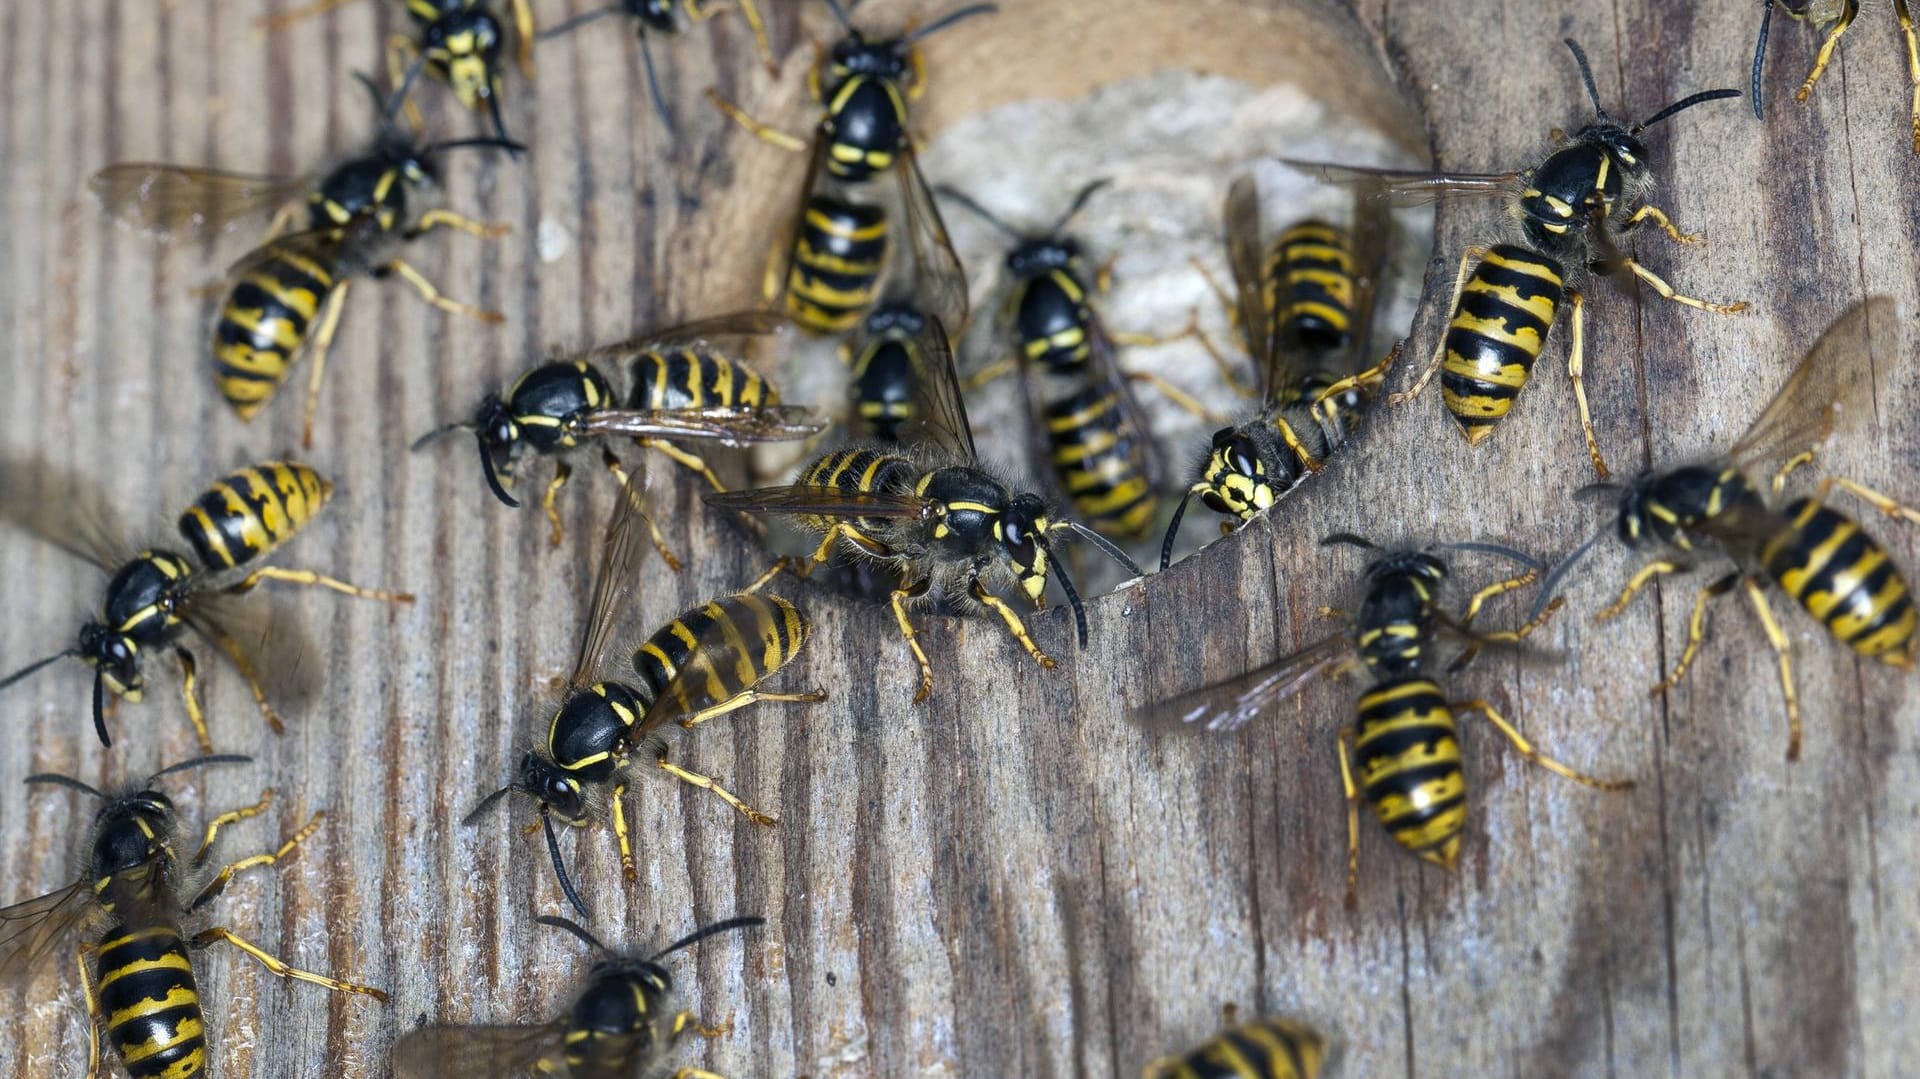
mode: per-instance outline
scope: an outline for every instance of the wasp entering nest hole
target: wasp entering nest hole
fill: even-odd
[[[955,362],[981,458],[1016,488],[1042,493],[1060,514],[1092,524],[1149,569],[1160,563],[1163,535],[1181,497],[1200,475],[1214,433],[1261,411],[1264,367],[1241,341],[1223,210],[1232,183],[1250,176],[1261,219],[1261,257],[1291,226],[1317,220],[1352,232],[1363,218],[1379,219],[1376,303],[1352,319],[1356,368],[1370,367],[1408,327],[1432,241],[1431,213],[1371,213],[1344,190],[1273,163],[1280,156],[1380,166],[1421,166],[1425,128],[1365,31],[1342,5],[1305,1],[1040,0],[942,24],[961,4],[866,2],[849,13],[869,41],[935,27],[919,45],[926,93],[909,104],[917,160],[964,272],[972,317],[952,329]],[[737,189],[762,194],[736,205],[734,235],[768,236],[776,254],[765,269],[766,248],[716,252],[712,265],[737,267],[739,280],[764,280],[775,303],[794,290],[787,245],[803,196],[828,190],[850,202],[889,207],[890,247],[874,293],[925,298],[926,263],[914,257],[894,182],[804,186],[806,156],[773,151],[744,136],[732,147]],[[854,400],[861,331],[851,315],[851,342],[824,336],[801,341],[780,376],[786,398],[825,405],[852,421],[826,438],[863,437]],[[807,132],[821,115],[807,88],[807,68],[832,56],[831,47],[790,57],[778,97],[742,103],[757,119]],[[1071,460],[1115,441],[1099,423],[1129,421],[1147,432],[1119,431],[1119,442],[1147,447],[1133,459],[1154,482],[1129,493],[1125,470],[1095,476]],[[752,462],[755,482],[784,483],[831,444],[761,450]],[[1127,574],[1080,544],[1068,559],[1085,594],[1109,590]],[[1215,536],[1219,516],[1195,502],[1178,555]],[[846,30],[810,4],[802,29],[817,41],[838,42]],[[1055,229],[1075,253],[1033,243]],[[775,545],[800,554],[801,539],[775,534]],[[1029,285],[1024,320],[1014,298]],[[1014,248],[1025,250],[1020,271],[1009,263]]]

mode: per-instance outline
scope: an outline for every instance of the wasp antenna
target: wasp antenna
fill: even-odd
[[[492,492],[498,499],[511,508],[519,508],[520,503],[508,493],[497,470],[485,438],[477,433],[477,438],[483,471],[487,483]]]
[[[540,814],[546,841],[551,861],[564,896],[581,917],[590,917],[590,912],[576,891],[565,866],[551,821],[551,815],[543,804]]]
[[[1753,111],[1756,119],[1763,119],[1763,74],[1765,53],[1770,33],[1770,25],[1774,7],[1774,0],[1766,0],[1752,65],[1750,87]]]
[[[1337,532],[1324,537],[1319,544],[1324,548],[1336,546],[1351,546],[1368,550],[1378,549],[1378,545],[1366,538],[1353,533],[1343,532]]]
[[[1047,554],[1050,561],[1054,562],[1053,572],[1066,596],[1074,616],[1079,646],[1084,650],[1088,640],[1088,626],[1083,603],[1064,564],[1054,557],[1054,547],[1042,536],[1038,536],[1039,545]]]
[[[1084,207],[1094,194],[1114,183],[1110,176],[1092,181],[1086,185],[1077,193],[1067,209],[1048,231],[1051,236],[1063,232],[1067,225]]]
[[[1159,570],[1164,571],[1169,567],[1177,537],[1186,510],[1194,491],[1190,487],[1177,505],[1164,537],[1160,557]]]
[[[572,920],[558,916],[542,916],[535,919],[538,924],[561,929],[571,934],[592,948],[603,953],[611,953],[611,949],[585,928]]]
[[[620,13],[623,9],[619,4],[591,10],[571,17],[557,24],[535,34],[536,41],[543,41],[567,34],[581,26],[606,16]]]
[[[1636,125],[1632,130],[1636,135],[1678,113],[1699,104],[1710,101],[1742,97],[1742,92],[1736,89],[1727,88],[1697,93],[1674,103],[1661,110],[1647,120]]]
[[[948,185],[940,185],[935,188],[935,194],[956,203],[1016,241],[1025,240],[1025,235],[1010,225],[969,196],[957,189]]]
[[[66,787],[105,800],[106,796],[96,788],[76,778],[54,773],[37,773],[24,778],[25,784],[44,784]]]
[[[936,20],[905,35],[901,39],[902,44],[914,44],[959,22],[980,15],[998,13],[998,5],[991,3],[977,3],[956,10]]]
[[[76,648],[69,648],[33,662],[0,681],[0,689],[5,689],[59,660],[70,657],[78,656],[81,652]]]
[[[493,137],[478,137],[445,141],[429,145],[423,149],[422,154],[431,155],[454,149],[469,148],[494,148],[501,149],[516,157],[526,152],[528,148],[525,144],[515,140]]]
[[[669,141],[676,139],[674,123],[661,86],[658,80],[655,63],[647,35],[642,33],[639,38],[645,73],[650,97]]]
[[[1529,620],[1537,620],[1544,612],[1562,580],[1573,567],[1586,556],[1605,534],[1604,525],[1547,572],[1540,585],[1534,605],[1529,614]]]
[[[253,757],[237,754],[209,754],[176,763],[153,773],[146,781],[148,785],[167,775],[217,764],[236,763],[253,763]]]
[[[97,666],[92,691],[92,716],[97,735],[103,746],[111,748],[112,744],[105,722],[105,678],[104,669]]]
[[[1067,526],[1074,534],[1088,541],[1104,554],[1127,570],[1132,577],[1143,577],[1147,573],[1131,557],[1105,537],[1089,527],[1077,521],[1068,521]]]
[[[376,109],[380,112],[382,131],[391,131],[398,117],[399,112],[426,60],[425,51],[419,53],[409,65],[400,82],[389,97],[382,99],[372,81],[365,76],[356,73],[375,95]]]
[[[409,448],[411,452],[417,452],[438,439],[453,432],[463,430],[473,430],[476,425],[470,421],[455,421],[436,428],[422,435],[412,442]]]
[[[1476,541],[1457,541],[1432,545],[1434,549],[1484,553],[1502,557],[1532,569],[1538,570],[1546,568],[1544,563],[1538,559],[1508,546]]]
[[[1572,53],[1578,65],[1584,84],[1599,119],[1607,119],[1608,115],[1598,96],[1596,82],[1587,55],[1573,38],[1563,38],[1563,42]]]
[[[515,788],[510,784],[492,792],[482,799],[461,821],[463,826],[470,826],[474,824],[491,808]]]
[[[668,955],[718,934],[736,929],[752,928],[765,924],[765,919],[757,916],[738,916],[701,927],[651,956],[648,961],[656,961]]]
[[[856,37],[860,36],[859,32],[838,0],[824,0],[832,13],[845,30]]]

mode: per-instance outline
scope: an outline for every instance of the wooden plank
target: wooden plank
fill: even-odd
[[[1341,908],[1345,816],[1331,750],[1351,692],[1329,685],[1230,738],[1141,729],[1123,712],[1310,640],[1360,559],[1315,546],[1325,533],[1358,527],[1387,539],[1476,538],[1559,553],[1600,521],[1569,498],[1589,478],[1555,346],[1511,421],[1471,452],[1434,399],[1383,412],[1348,459],[1292,496],[1278,518],[1093,606],[1090,648],[1072,653],[1063,611],[1032,620],[1062,669],[1039,673],[988,623],[929,622],[943,689],[918,708],[888,615],[805,591],[817,635],[784,683],[830,689],[827,706],[762,706],[688,739],[681,758],[782,819],[769,833],[698,792],[639,776],[629,803],[642,855],[642,882],[625,888],[606,834],[565,838],[603,935],[642,949],[736,911],[765,914],[764,933],[710,943],[673,964],[689,1005],[735,1029],[689,1058],[731,1076],[1122,1075],[1212,1032],[1222,1003],[1308,1017],[1342,1043],[1341,1075],[1902,1075],[1920,1050],[1909,1012],[1920,945],[1920,772],[1912,681],[1849,657],[1789,611],[1808,723],[1805,759],[1788,766],[1771,657],[1758,628],[1729,604],[1686,687],[1663,699],[1644,693],[1684,642],[1688,586],[1660,590],[1605,626],[1589,619],[1631,568],[1617,549],[1590,559],[1547,637],[1564,668],[1489,660],[1463,679],[1559,758],[1640,784],[1629,795],[1596,795],[1519,764],[1483,726],[1463,736],[1477,801],[1461,868],[1451,877],[1362,832],[1360,908]],[[322,807],[329,822],[276,876],[236,886],[214,916],[293,961],[388,987],[389,1008],[281,984],[222,948],[201,964],[220,1075],[382,1075],[391,1042],[424,1015],[491,1021],[556,1013],[587,968],[580,948],[531,922],[560,906],[523,808],[467,830],[456,821],[503,777],[568,663],[609,484],[582,468],[558,551],[535,515],[492,505],[464,451],[407,455],[404,443],[545,353],[744,303],[793,162],[726,129],[699,98],[704,88],[789,105],[810,51],[799,43],[769,84],[735,18],[656,49],[683,131],[670,147],[655,136],[635,42],[610,23],[542,48],[539,82],[510,81],[509,124],[535,147],[523,167],[448,158],[447,205],[515,225],[508,240],[436,239],[408,255],[452,295],[507,312],[500,329],[436,315],[399,288],[360,286],[344,322],[310,460],[338,481],[338,501],[289,559],[422,594],[406,610],[298,594],[276,599],[328,677],[283,738],[264,735],[229,669],[209,673],[216,741],[259,762],[172,783],[190,820],[277,788],[276,808],[227,837],[238,854],[267,847]],[[365,129],[364,92],[349,79],[405,21],[397,4],[353,4],[288,36],[256,37],[245,4],[183,0],[164,5],[12,4],[0,9],[7,89],[0,103],[0,312],[11,392],[0,400],[0,455],[78,471],[154,529],[206,478],[297,445],[299,404],[279,400],[253,427],[235,423],[210,391],[199,355],[212,301],[192,296],[246,241],[155,245],[104,223],[80,185],[103,162],[145,158],[292,171],[350,147]],[[1597,284],[1588,308],[1588,383],[1602,444],[1622,469],[1711,451],[1747,424],[1818,332],[1867,294],[1892,295],[1902,314],[1897,351],[1872,357],[1873,409],[1830,457],[1833,468],[1915,498],[1919,226],[1897,42],[1884,4],[1864,14],[1809,105],[1789,99],[1814,43],[1798,23],[1777,25],[1769,124],[1719,105],[1650,132],[1663,206],[1710,242],[1685,252],[1645,238],[1639,252],[1681,289],[1756,301],[1754,314],[1717,319]],[[1609,106],[1637,117],[1700,87],[1743,84],[1756,14],[1749,5],[1561,5],[1365,0],[1358,12],[1427,114],[1438,161],[1463,170],[1517,166],[1587,108],[1559,38],[1585,42]],[[1075,0],[1019,0],[934,44],[933,127],[987,104],[1190,59],[1255,64],[1258,20],[1291,18],[1295,3],[1208,0],[1110,20],[1077,78],[1020,69],[1019,29],[1036,51],[1089,18]],[[0,875],[12,900],[69,880],[87,807],[19,780],[47,769],[110,784],[194,752],[162,680],[149,704],[119,710],[122,746],[103,754],[87,736],[81,673],[68,668],[11,691],[0,773]],[[12,588],[0,649],[10,666],[65,639],[96,583],[57,552],[12,533],[0,539]],[[639,604],[649,624],[750,577],[763,557],[674,481],[662,515],[675,546],[699,554],[685,575],[650,572]],[[0,997],[14,1022],[0,1042],[0,1072],[81,1075],[85,1016],[66,965]],[[1461,246],[1491,237],[1488,207],[1444,208],[1428,294],[1445,293]],[[829,33],[822,11],[783,3],[772,20],[782,43]],[[1912,529],[1868,521],[1903,565],[1920,565]],[[1424,357],[1444,314],[1427,305],[1410,354]],[[467,120],[432,92],[429,120],[462,131]]]

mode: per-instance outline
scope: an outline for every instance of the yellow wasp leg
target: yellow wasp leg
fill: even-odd
[[[1910,110],[1912,134],[1912,149],[1915,154],[1920,154],[1920,37],[1916,36],[1915,24],[1909,6],[1909,0],[1894,0],[1895,10],[1904,39],[1909,67],[1909,78],[1913,89]]]
[[[324,587],[353,597],[403,604],[414,602],[415,597],[409,593],[364,588],[307,570],[298,570],[275,567],[262,567],[237,584],[226,590],[230,592],[244,592],[267,580],[312,587]]]
[[[1704,233],[1681,233],[1666,213],[1652,204],[1641,206],[1629,219],[1626,226],[1630,228],[1636,227],[1646,221],[1651,221],[1665,233],[1674,242],[1687,245],[1697,244],[1704,240]]]
[[[1018,361],[1014,359],[1002,359],[979,369],[962,381],[962,388],[969,391],[979,389],[1017,370]]]
[[[1485,700],[1472,700],[1449,705],[1456,715],[1467,712],[1477,712],[1494,725],[1511,743],[1516,752],[1529,761],[1563,777],[1594,789],[1609,791],[1630,790],[1634,784],[1629,780],[1603,780],[1583,773],[1542,754],[1516,729],[1512,726]]]
[[[1034,642],[1019,616],[1007,603],[990,593],[976,579],[973,583],[972,592],[974,598],[998,614],[1005,623],[1010,634],[1042,668],[1053,669],[1058,663]]]
[[[271,730],[276,734],[284,733],[284,724],[267,699],[250,658],[242,647],[232,637],[216,627],[202,625],[201,630],[225,653],[247,683],[259,711]]]
[[[291,230],[303,205],[301,201],[290,201],[278,208],[270,222],[264,241],[269,242]]]
[[[561,518],[556,508],[557,496],[569,481],[571,474],[571,467],[565,461],[556,463],[554,475],[547,486],[541,502],[542,509],[550,522],[550,546],[557,548],[563,542],[564,530]]]
[[[182,669],[183,680],[181,691],[189,719],[194,729],[203,754],[211,754],[212,746],[198,695],[197,665],[191,653],[183,648],[176,653]]]
[[[676,1014],[671,1031],[676,1038],[686,1032],[691,1032],[703,1037],[711,1039],[726,1036],[732,1032],[733,1024],[731,1020],[720,1026],[706,1026],[695,1013],[689,1010],[684,1010]]]
[[[519,66],[525,78],[532,81],[535,77],[534,49],[535,31],[533,17],[528,0],[509,0],[517,37],[517,56]]]
[[[741,591],[748,594],[756,593],[782,573],[791,569],[799,576],[801,572],[800,568],[795,566],[790,558],[783,557],[776,560],[772,566]]]
[[[479,308],[453,300],[445,296],[423,275],[404,260],[396,258],[385,263],[386,268],[396,273],[416,290],[427,303],[449,313],[468,317],[483,322],[494,324],[505,322],[505,315],[497,311]]]
[[[386,51],[389,71],[389,85],[395,87],[403,85],[406,80],[406,73],[418,55],[418,50],[414,42],[403,35],[395,34],[389,38]],[[403,110],[412,129],[417,136],[424,131],[424,124],[418,105],[410,97],[403,103]]]
[[[1844,12],[1828,32],[1819,50],[1813,67],[1802,86],[1795,94],[1795,100],[1803,103],[1808,100],[1816,84],[1828,66],[1841,36],[1848,30],[1858,13],[1858,0],[1849,0]]]
[[[1308,472],[1319,472],[1323,463],[1311,453],[1300,439],[1290,423],[1281,418],[1274,425],[1284,443]]]
[[[1905,505],[1867,486],[1843,477],[1826,477],[1820,482],[1815,498],[1824,502],[1832,488],[1836,486],[1847,491],[1889,517],[1914,522],[1920,522],[1920,511]]]
[[[319,15],[345,4],[350,0],[314,0],[314,2],[277,14],[255,19],[255,26],[269,32],[278,32],[286,29],[296,22]]]
[[[1679,294],[1669,284],[1631,257],[1624,257],[1621,261],[1633,274],[1643,280],[1661,296],[1667,300],[1717,314],[1735,314],[1747,310],[1750,305],[1745,300],[1731,303],[1715,303]]]
[[[214,818],[207,826],[203,840],[194,858],[195,865],[200,864],[210,852],[215,842],[219,829],[224,826],[257,816],[265,811],[272,803],[274,792],[270,787],[263,790],[259,800],[255,804],[226,812]]]
[[[642,437],[635,440],[642,446],[661,453],[682,466],[703,476],[715,491],[723,492],[727,490],[718,477],[701,457],[673,445],[665,440],[652,437]]]
[[[100,1079],[99,1026],[104,1017],[89,961],[94,949],[84,941],[76,944],[75,955],[88,1014],[88,1029],[89,1053],[87,1075],[88,1079]]]
[[[1230,422],[1230,418],[1208,408],[1190,394],[1155,374],[1147,372],[1128,372],[1125,377],[1130,381],[1142,383],[1151,387],[1172,404],[1205,422],[1221,424]]]
[[[1600,452],[1592,422],[1583,378],[1584,356],[1584,298],[1578,290],[1568,289],[1567,293],[1571,306],[1571,342],[1568,364],[1568,373],[1574,389],[1579,419],[1593,467],[1599,480],[1603,482],[1610,478],[1610,472]]]
[[[1777,498],[1782,492],[1786,482],[1791,473],[1815,460],[1816,454],[1814,450],[1809,449],[1800,452],[1787,460],[1774,475],[1771,482],[1771,491]]]
[[[1444,326],[1429,363],[1413,386],[1408,389],[1388,396],[1388,403],[1397,407],[1415,399],[1423,392],[1435,374],[1439,371],[1444,358],[1446,345],[1446,331]],[[1456,281],[1449,304],[1445,310],[1449,321],[1456,312],[1472,263],[1487,254],[1488,248],[1475,245],[1468,248],[1464,251],[1458,266]]]
[[[778,75],[778,66],[774,61],[764,21],[753,0],[739,0],[739,7],[755,40],[756,48],[770,74]],[[736,5],[728,0],[710,0],[704,4],[697,0],[687,0],[686,9],[689,20],[694,23],[700,23],[734,8]]]
[[[323,975],[293,967],[222,926],[203,931],[192,939],[195,947],[204,947],[216,942],[223,941],[236,947],[257,960],[276,976],[309,982],[337,992],[369,996],[384,1003],[388,1001],[388,994],[381,989],[339,980]]]
[[[1512,630],[1498,631],[1479,634],[1478,639],[1449,664],[1447,670],[1451,673],[1464,669],[1476,660],[1484,644],[1497,642],[1514,643],[1522,640],[1546,624],[1565,603],[1564,597],[1555,597],[1538,615]],[[1474,614],[1470,606],[1468,613],[1460,624],[1461,628],[1465,628]]]
[[[1485,603],[1498,596],[1530,584],[1537,580],[1539,575],[1537,570],[1529,570],[1516,576],[1489,584],[1475,593],[1457,622],[1461,628],[1469,627],[1478,616]]]
[[[844,538],[855,545],[862,552],[875,557],[884,557],[887,553],[885,548],[863,535],[850,522],[835,522],[828,530],[809,560],[811,564],[823,564],[828,562],[840,539]]]
[[[1779,675],[1787,707],[1789,730],[1789,744],[1786,759],[1790,762],[1799,759],[1802,731],[1799,703],[1792,673],[1790,643],[1774,616],[1759,582],[1751,578],[1743,578],[1742,582],[1751,603],[1765,630],[1778,661]]]
[[[1649,564],[1637,571],[1615,601],[1597,613],[1596,620],[1606,621],[1620,614],[1635,595],[1657,576],[1680,572],[1687,567],[1673,561],[1662,559]]]
[[[484,239],[498,239],[512,233],[512,226],[507,223],[497,223],[491,224],[475,220],[444,209],[433,209],[424,213],[409,231],[409,237],[417,237],[439,228],[451,228]]]
[[[1688,636],[1681,655],[1674,667],[1664,679],[1650,690],[1650,695],[1657,695],[1675,688],[1684,677],[1696,657],[1705,632],[1707,607],[1711,599],[1731,592],[1738,582],[1738,575],[1729,575],[1703,587],[1697,592],[1689,622]]]
[[[755,823],[768,826],[777,825],[777,820],[754,809],[716,783],[712,778],[689,771],[671,763],[663,752],[657,759],[658,767],[669,774],[682,781],[712,792]]]
[[[716,1073],[704,1069],[689,1066],[678,1069],[673,1075],[673,1079],[726,1079]]]
[[[632,852],[629,830],[624,811],[624,799],[627,789],[626,784],[619,784],[613,788],[611,800],[611,817],[624,879],[629,882],[637,882],[637,868]]]
[[[1357,908],[1357,895],[1360,791],[1355,785],[1352,775],[1351,757],[1354,732],[1344,727],[1339,731],[1337,752],[1347,809],[1347,864],[1345,904],[1348,909]]]
[[[684,566],[667,544],[664,536],[658,528],[651,515],[643,515],[647,523],[652,541],[663,560],[672,571],[680,572]],[[629,481],[627,473],[618,459],[609,452],[604,452],[602,460],[623,490]]]
[[[811,691],[795,693],[775,693],[750,690],[721,703],[694,713],[679,721],[682,727],[690,730],[699,724],[759,701],[779,702],[818,703],[824,701],[827,695],[822,691]]]
[[[1390,370],[1398,362],[1404,347],[1404,341],[1396,343],[1384,358],[1372,367],[1333,382],[1323,389],[1310,408],[1311,413],[1323,428],[1333,431],[1338,427],[1332,409],[1332,402],[1344,394],[1358,390],[1370,397],[1376,393]]]
[[[189,909],[196,909],[222,893],[234,876],[249,869],[274,865],[278,861],[286,857],[320,827],[324,820],[325,813],[317,811],[306,826],[287,840],[274,852],[255,855],[232,862],[219,871],[198,894],[191,903]],[[252,812],[256,812],[264,806],[255,808]]]
[[[1189,327],[1190,334],[1208,355],[1222,379],[1236,396],[1245,399],[1255,398],[1259,392],[1255,386],[1242,382],[1233,365],[1205,331],[1198,325],[1197,312],[1195,312]]]
[[[920,672],[920,680],[914,699],[916,703],[926,700],[933,690],[933,674],[931,665],[918,640],[918,634],[909,617],[905,605],[907,600],[924,594],[930,582],[924,581],[915,586],[895,590],[890,597],[891,606],[901,632],[909,646]]]
[[[345,299],[352,281],[342,279],[326,298],[326,308],[313,338],[310,360],[311,370],[308,392],[304,408],[302,442],[303,448],[310,449],[312,444],[313,423],[327,360],[345,304]]]
[[[807,140],[776,129],[755,119],[738,106],[722,97],[710,87],[706,94],[716,107],[755,137],[772,145],[791,152],[804,153],[810,149]]]

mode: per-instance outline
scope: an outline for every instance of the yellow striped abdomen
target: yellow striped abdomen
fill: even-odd
[[[1287,229],[1273,243],[1269,254],[1265,300],[1278,328],[1291,339],[1313,350],[1330,351],[1345,347],[1352,325],[1355,286],[1351,242],[1345,231],[1323,221],[1309,220]]]
[[[1445,337],[1441,384],[1445,402],[1471,444],[1479,444],[1509,412],[1542,350],[1565,293],[1563,268],[1557,261],[1524,247],[1503,244],[1491,248],[1465,283]]]
[[[1799,499],[1784,508],[1791,527],[1765,544],[1762,557],[1769,573],[1787,593],[1841,641],[1860,654],[1901,668],[1913,665],[1916,623],[1920,618],[1907,585],[1888,553],[1850,518],[1811,499]]]
[[[339,283],[334,268],[301,249],[274,250],[240,275],[222,306],[211,344],[217,384],[223,397],[242,419],[251,419],[281,385],[292,362],[305,343],[320,308]]]
[[[1111,536],[1134,537],[1143,534],[1155,521],[1159,500],[1147,479],[1144,448],[1120,407],[1116,390],[1096,384],[1045,406],[1043,418],[1055,469],[1077,515],[1083,522]]]
[[[794,242],[786,283],[785,312],[803,328],[815,333],[836,334],[852,330],[876,300],[888,244],[888,226],[884,210],[878,206],[859,204],[827,196],[816,196],[807,203]]]
[[[1180,1058],[1159,1062],[1147,1069],[1148,1079],[1317,1079],[1325,1058],[1326,1044],[1317,1032],[1295,1021],[1279,1018],[1262,1018],[1227,1029]]]
[[[331,496],[332,484],[307,465],[275,461],[241,469],[215,482],[188,507],[178,520],[179,531],[193,547],[202,566],[211,570],[229,569],[263,555],[293,536],[321,510]]]
[[[132,1079],[181,1079],[205,1074],[207,1067],[204,1022],[186,943],[170,925],[135,929],[116,925],[101,937],[94,960],[95,988],[107,1029],[107,1040],[118,1054]]]
[[[810,622],[793,604],[779,597],[754,593],[739,593],[690,609],[651,636],[633,655],[635,671],[651,688],[656,701],[661,693],[672,693],[677,714],[684,716],[719,705],[745,694],[789,663],[804,644],[810,632]]]
[[[630,408],[655,410],[774,406],[779,403],[778,393],[752,368],[716,351],[688,347],[668,352],[645,352],[634,363],[634,389]]]
[[[1453,714],[1439,686],[1428,678],[1413,676],[1379,682],[1360,697],[1354,759],[1364,796],[1395,841],[1426,860],[1451,868],[1457,858],[1467,809],[1465,777],[1461,767]]]

